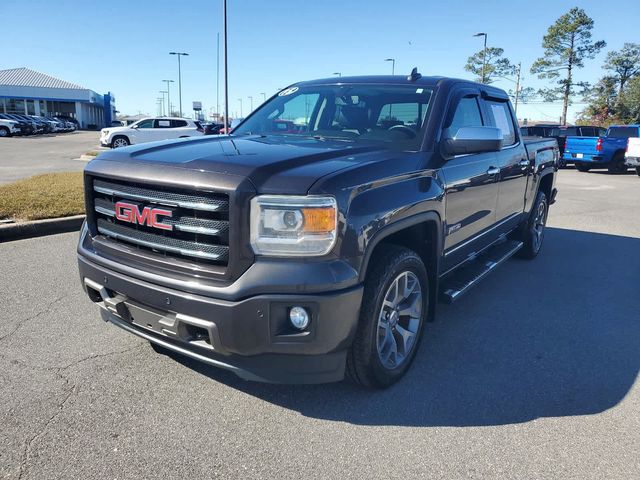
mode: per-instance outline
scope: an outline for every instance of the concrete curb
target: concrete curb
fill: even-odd
[[[51,219],[39,220],[14,224],[0,225],[0,243],[16,240],[55,234],[75,231],[79,230],[85,218],[84,214],[75,216]]]

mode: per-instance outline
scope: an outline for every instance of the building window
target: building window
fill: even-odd
[[[25,101],[22,99],[16,99],[10,98],[6,100],[6,113],[15,114],[20,114],[25,115]]]
[[[34,100],[26,100],[27,114],[30,115],[35,115],[35,105]]]

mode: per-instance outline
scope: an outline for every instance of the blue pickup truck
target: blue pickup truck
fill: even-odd
[[[625,163],[625,153],[628,137],[640,137],[640,125],[628,125],[624,126],[610,126],[603,137],[577,137],[571,136],[567,137],[563,158],[563,162],[573,162],[579,171],[585,172],[595,168],[607,168],[610,173],[617,173],[626,171],[628,167]]]

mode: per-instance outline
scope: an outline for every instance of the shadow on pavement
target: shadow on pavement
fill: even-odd
[[[488,279],[453,306],[440,306],[436,323],[428,325],[419,353],[408,375],[400,382],[386,391],[365,391],[347,383],[309,386],[269,385],[242,381],[232,374],[180,357],[178,361],[206,376],[261,399],[310,417],[366,425],[433,426],[472,426],[514,424],[538,418],[596,414],[614,406],[622,400],[635,381],[640,365],[640,334],[638,286],[640,282],[640,239],[568,230],[549,228],[541,255],[532,262],[514,259],[502,266]]]

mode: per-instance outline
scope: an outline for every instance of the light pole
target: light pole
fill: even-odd
[[[162,98],[157,98],[157,103],[159,112],[158,113],[159,116],[163,116],[164,106],[164,94]]]
[[[253,96],[248,96],[248,98],[250,101],[250,114],[253,110]]]
[[[238,98],[238,99],[240,106],[240,118],[244,117],[243,116],[243,107],[242,98]]]
[[[478,37],[483,36],[484,38],[483,58],[482,73],[482,81],[481,83],[485,84],[485,73],[486,65],[487,43],[487,33],[481,32],[473,35],[474,37]]]
[[[340,72],[334,72],[333,75],[340,77],[342,76],[342,73]]]
[[[172,80],[161,80],[167,84],[167,107],[168,111],[167,112],[167,116],[171,116],[170,103],[170,83],[174,83],[174,81]]]
[[[224,99],[225,103],[224,126],[225,133],[229,135],[229,129],[228,114],[229,110],[228,93],[228,56],[227,45],[228,41],[227,22],[227,0],[223,0],[223,23],[224,31],[223,29],[224,45]]]
[[[519,96],[520,87],[521,71],[521,62],[519,62],[517,68],[517,77],[516,84],[515,101],[514,112],[517,118],[517,112]]]
[[[392,64],[392,75],[396,74],[395,73],[395,59],[393,58],[388,58],[383,61],[387,62],[391,62]]]
[[[220,116],[220,111],[219,88],[219,83],[220,61],[220,34],[218,31],[217,36],[217,48],[216,53],[217,51],[216,60],[216,114]]]
[[[181,89],[181,59],[180,61],[181,56],[186,56],[190,55],[188,53],[180,52],[169,52],[170,55],[177,55],[178,59],[179,79],[179,107],[180,117],[184,116],[183,115],[182,110]]]
[[[262,97],[263,95],[263,103],[266,102],[266,93],[262,92],[261,93]]]
[[[165,94],[169,94],[168,93],[167,91],[160,91],[158,92],[162,94],[162,111],[161,116],[164,116],[164,110]]]

